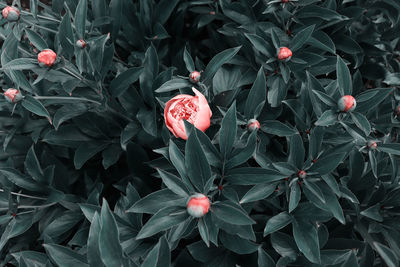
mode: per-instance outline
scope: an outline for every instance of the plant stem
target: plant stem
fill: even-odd
[[[40,100],[62,100],[83,101],[90,102],[99,105],[103,105],[100,102],[93,100],[85,98],[75,97],[68,97],[50,96],[34,96],[35,99]]]

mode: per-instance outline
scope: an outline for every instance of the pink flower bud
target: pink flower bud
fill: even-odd
[[[283,60],[290,59],[292,56],[292,52],[289,48],[285,47],[281,47],[279,52],[278,57],[279,60]]]
[[[15,7],[11,6],[6,6],[2,11],[2,13],[3,17],[9,21],[17,21],[19,18],[20,14],[19,10]]]
[[[166,103],[164,111],[164,115],[165,123],[168,129],[177,137],[187,140],[187,136],[184,125],[184,119],[195,126],[198,129],[204,132],[210,125],[210,120],[212,113],[207,101],[203,94],[202,94],[197,90],[193,86],[192,90],[195,92],[195,96],[183,94],[178,95],[174,97]]]
[[[57,55],[53,50],[49,49],[45,49],[39,53],[38,56],[38,61],[41,66],[46,65],[44,66],[50,67],[55,63]]]
[[[342,96],[338,101],[338,106],[340,111],[345,112],[353,111],[356,107],[356,101],[354,97],[350,95],[344,95],[346,96]]]
[[[76,45],[77,47],[82,48],[82,49],[86,47],[86,42],[82,39],[78,40],[77,39]]]
[[[378,146],[376,142],[374,141],[368,141],[367,143],[367,147],[373,150],[375,150],[377,147]]]
[[[21,100],[22,100],[23,97],[20,91],[16,89],[12,88],[8,88],[4,93],[5,98],[8,102],[13,103],[15,103]]]
[[[189,78],[189,79],[192,83],[196,83],[200,81],[201,74],[199,73],[201,72],[195,71],[194,71],[190,73]]]
[[[306,171],[302,170],[300,170],[299,172],[298,170],[297,176],[302,179],[305,179],[307,175]]]
[[[189,200],[187,204],[187,212],[192,216],[198,218],[203,216],[208,213],[210,206],[210,202],[207,196],[197,193],[199,194],[192,195]]]
[[[258,120],[254,119],[252,119],[248,121],[247,127],[249,131],[257,131],[260,127],[260,122],[259,124]]]

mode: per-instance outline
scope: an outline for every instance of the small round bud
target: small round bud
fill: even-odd
[[[57,55],[53,50],[49,49],[45,49],[38,54],[38,59],[39,65],[44,66],[50,67],[55,63]]]
[[[288,0],[281,0],[281,3],[288,3],[290,1]]]
[[[278,59],[281,60],[289,60],[292,56],[293,53],[292,52],[289,48],[285,47],[281,47],[278,54]]]
[[[11,103],[15,103],[23,99],[23,97],[21,93],[18,89],[10,88],[4,92],[5,99]]]
[[[200,80],[201,75],[200,72],[196,71],[192,71],[194,72],[191,72],[189,76],[189,80],[193,83],[198,83]]]
[[[210,202],[207,196],[197,193],[199,194],[192,195],[189,200],[187,204],[187,212],[192,216],[196,218],[199,218],[203,216],[208,213],[210,206]]]
[[[252,131],[256,131],[260,128],[260,124],[258,120],[254,119],[250,119],[252,120],[249,120],[247,126],[248,130],[252,132]]]
[[[77,47],[82,49],[86,47],[86,42],[82,39],[78,40],[77,39],[76,45]]]
[[[299,170],[297,174],[298,178],[305,179],[307,175],[306,171],[302,170]]]
[[[345,112],[353,111],[356,107],[356,101],[354,97],[350,95],[344,95],[346,96],[342,96],[338,101],[338,107],[340,111]]]
[[[15,7],[11,6],[6,6],[2,11],[2,13],[3,17],[9,21],[17,21],[19,18],[20,14],[19,10]]]
[[[377,143],[374,141],[368,141],[367,143],[367,147],[374,150],[377,148]]]

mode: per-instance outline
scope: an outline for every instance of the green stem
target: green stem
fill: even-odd
[[[22,196],[20,197],[25,197],[33,199],[42,200],[47,200],[46,198],[38,197],[25,194],[15,192],[11,192],[10,191],[11,195]],[[0,192],[6,192],[2,189],[0,189]]]
[[[75,97],[68,97],[50,96],[34,96],[35,99],[40,100],[64,100],[71,101],[84,101],[93,103],[98,105],[102,105],[100,102],[93,100],[85,98]]]

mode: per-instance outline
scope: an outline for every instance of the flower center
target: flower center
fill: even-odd
[[[183,99],[178,102],[175,105],[170,111],[171,115],[176,119],[179,120],[184,119],[192,123],[194,120],[198,110],[198,106],[194,103],[193,99]]]

